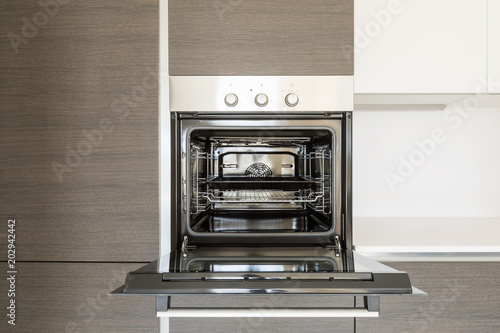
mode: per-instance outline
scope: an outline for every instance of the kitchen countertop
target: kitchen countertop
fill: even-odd
[[[354,217],[353,222],[353,242],[356,251],[362,255],[381,261],[500,261],[500,217]]]

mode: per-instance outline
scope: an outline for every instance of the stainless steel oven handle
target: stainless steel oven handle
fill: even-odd
[[[328,318],[351,317],[379,317],[379,311],[369,311],[365,308],[277,308],[273,309],[249,308],[172,308],[167,311],[156,312],[158,317],[179,318],[191,317],[196,318],[242,318],[246,317],[283,318]]]
[[[379,296],[364,296],[364,307],[358,307],[346,308],[342,307],[330,308],[239,308],[208,308],[176,307],[170,308],[170,300],[157,300],[157,316],[164,318],[238,318],[252,317],[273,318],[342,318],[365,317],[379,317],[380,312],[379,301]]]

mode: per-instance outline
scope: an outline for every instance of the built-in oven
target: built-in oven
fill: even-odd
[[[266,246],[301,246],[323,244],[334,244],[341,232],[342,206],[342,170],[345,115],[339,114],[313,116],[309,115],[268,116],[262,115],[196,115],[175,113],[179,135],[176,139],[180,148],[179,171],[176,181],[184,194],[177,204],[180,233],[189,240],[190,244],[237,246]]]
[[[272,308],[270,316],[347,317],[378,315],[380,295],[414,294],[408,275],[358,255],[353,249],[352,230],[352,77],[255,77],[251,78],[221,77],[171,78],[171,102],[170,122],[171,154],[170,222],[161,228],[169,231],[171,251],[159,259],[128,275],[125,284],[113,293],[125,295],[149,295],[158,296],[158,316],[247,316],[254,310],[250,307],[234,309],[170,308],[170,296],[213,294],[319,294],[364,296],[364,307],[342,308]],[[318,93],[328,93],[328,99],[318,97]]]

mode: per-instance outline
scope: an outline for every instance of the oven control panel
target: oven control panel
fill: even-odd
[[[212,112],[216,111],[227,112],[250,112],[337,111],[353,111],[353,76],[347,76],[198,76],[171,76],[169,80],[170,100],[170,111],[203,112]]]
[[[297,106],[299,102],[299,96],[295,93],[290,93],[285,96],[284,101],[287,106],[292,108]],[[259,107],[264,107],[268,105],[269,98],[265,93],[260,93],[255,96],[255,104]],[[237,106],[239,100],[236,94],[232,93],[228,93],[224,99],[225,104],[229,107],[233,107]]]

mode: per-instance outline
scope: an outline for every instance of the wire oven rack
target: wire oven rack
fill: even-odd
[[[218,156],[204,152],[193,152],[194,165],[196,168],[193,172],[192,189],[192,214],[196,214],[207,209],[214,203],[302,203],[309,204],[316,210],[325,213],[329,213],[331,209],[326,190],[330,185],[325,184],[330,178],[325,168],[325,160],[330,159],[331,151],[324,151],[320,152],[313,152],[300,156],[306,173],[300,177],[284,177],[289,179],[274,177],[250,178],[240,177],[219,177],[216,173],[218,161]],[[206,178],[199,177],[197,167],[200,160],[206,160],[207,174]],[[312,177],[311,173],[313,160],[319,163],[319,177]]]
[[[222,202],[229,203],[236,203],[243,202],[248,203],[271,202],[289,202],[293,203],[300,202],[309,202],[309,203],[317,201],[322,196],[311,191],[307,191],[307,193],[303,194],[297,191],[269,190],[215,190],[214,192],[201,194],[202,197],[207,199],[211,203],[218,203]]]

